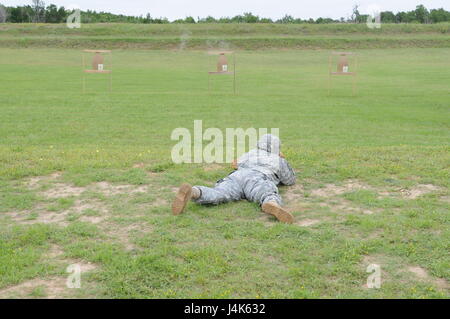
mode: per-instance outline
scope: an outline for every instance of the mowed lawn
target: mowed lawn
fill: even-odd
[[[175,298],[333,298],[448,298],[450,275],[449,185],[450,49],[386,49],[358,51],[358,95],[352,96],[350,77],[334,78],[331,95],[327,95],[329,50],[269,50],[236,52],[238,94],[233,96],[231,77],[219,76],[212,78],[212,91],[208,93],[207,71],[214,71],[216,60],[204,51],[113,50],[113,92],[107,92],[107,76],[88,75],[86,94],[81,93],[81,52],[77,49],[3,49],[0,54],[0,297]],[[279,128],[285,155],[297,172],[297,186],[279,188],[287,206],[297,219],[294,225],[281,224],[261,213],[257,204],[242,202],[207,208],[189,204],[186,213],[177,217],[171,215],[170,204],[177,186],[182,182],[210,185],[230,172],[229,164],[172,164],[171,149],[177,142],[170,139],[172,130],[181,127],[193,131],[194,120],[203,120],[203,128]],[[66,289],[66,266],[77,263],[81,268],[81,289]],[[367,269],[372,263],[381,267],[381,289],[367,288]]]

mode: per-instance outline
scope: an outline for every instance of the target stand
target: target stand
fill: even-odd
[[[84,94],[86,90],[86,74],[105,74],[109,75],[109,92],[113,91],[112,90],[112,51],[108,50],[83,50],[82,55],[82,66],[83,70],[82,89]],[[92,55],[91,69],[86,65],[87,55]],[[105,65],[105,57],[108,63]],[[106,69],[105,66],[109,66],[109,69]]]
[[[233,75],[233,91],[236,95],[236,64],[235,55],[233,51],[223,51],[217,52],[211,51],[207,53],[210,55],[218,55],[218,58],[216,71],[208,71],[208,93],[211,89],[211,76],[220,75]],[[231,69],[228,60],[227,55],[232,55],[232,67]]]
[[[329,56],[329,72],[328,91],[328,95],[332,94],[331,93],[332,85],[332,78],[335,76],[352,76],[352,91],[355,96],[357,92],[357,71],[358,63],[356,54],[352,52],[332,52]],[[336,71],[333,71],[333,65],[337,65]],[[349,68],[351,64],[352,68]]]

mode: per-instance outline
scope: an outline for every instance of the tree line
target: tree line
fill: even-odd
[[[153,18],[150,13],[145,15],[137,16],[130,16],[105,12],[98,12],[91,10],[81,11],[81,23],[96,23],[111,22],[132,23],[155,24],[180,23],[270,23],[293,24],[309,23],[314,24],[339,23],[366,23],[368,15],[360,14],[359,7],[354,5],[351,16],[346,18],[334,19],[329,18],[305,19],[295,18],[290,15],[285,15],[282,19],[273,20],[269,18],[260,17],[251,13],[246,13],[232,17],[215,18],[211,16],[196,19],[190,16],[183,19],[178,19],[171,21],[166,18]],[[33,22],[36,23],[64,23],[73,10],[69,10],[63,7],[58,7],[53,4],[46,6],[42,0],[32,0],[32,4],[20,6],[4,6],[0,4],[0,22],[21,23]],[[450,12],[442,8],[429,10],[423,5],[418,5],[415,10],[395,13],[388,11],[383,11],[380,15],[382,23],[431,23],[450,22]]]

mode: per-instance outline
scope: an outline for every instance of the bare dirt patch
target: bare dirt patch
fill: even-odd
[[[314,207],[324,207],[328,208],[333,212],[341,214],[350,214],[350,213],[370,215],[382,210],[380,209],[369,209],[357,206],[353,202],[340,197],[338,196],[345,193],[363,189],[372,189],[369,185],[355,180],[349,180],[342,185],[328,184],[324,187],[312,190],[310,194],[312,196],[305,196],[305,191],[303,186],[298,184],[293,186],[287,187],[282,196],[288,210],[292,212],[299,211],[307,211],[314,210]],[[320,202],[317,204],[317,198],[320,198]]]
[[[108,209],[105,205],[105,204],[98,200],[92,199],[88,199],[90,200],[76,200],[72,208],[75,212],[81,213],[87,210],[92,210],[96,211],[100,213],[107,213]]]
[[[408,199],[415,199],[425,194],[427,194],[435,191],[439,191],[440,189],[439,187],[431,184],[419,184],[410,189],[403,189],[401,190],[402,196]]]
[[[287,203],[291,203],[300,200],[304,199],[304,189],[302,185],[300,184],[296,184],[288,187],[285,187],[286,191],[282,194],[283,200]]]
[[[43,224],[53,223],[57,224],[61,226],[66,226],[69,224],[65,221],[66,217],[66,213],[62,212],[61,213],[44,211],[39,211],[35,217],[31,218],[30,212],[26,211],[21,212],[9,212],[4,214],[8,216],[14,221],[21,224],[28,224],[45,223]]]
[[[304,189],[302,185],[298,184],[291,186],[283,188],[287,190],[281,194],[281,196],[287,210],[291,212],[298,211],[302,211],[306,209],[309,205],[306,200],[304,196]]]
[[[62,277],[49,277],[51,278],[44,279],[36,278],[8,288],[0,290],[0,298],[25,298],[30,297],[34,290],[38,288],[42,288],[45,294],[43,298],[53,299],[60,298],[66,293],[68,289],[65,284],[66,279]]]
[[[14,221],[21,224],[34,224],[38,223],[51,224],[56,224],[65,227],[69,224],[68,220],[68,216],[73,213],[79,215],[79,220],[96,224],[102,222],[108,214],[109,210],[101,201],[91,199],[87,200],[76,200],[74,204],[70,209],[59,212],[47,211],[44,206],[40,205],[31,211],[7,212],[2,214],[9,217]],[[91,215],[84,213],[88,210],[96,211]]]
[[[402,198],[409,199],[411,200],[416,199],[423,195],[442,190],[442,188],[432,184],[419,184],[409,188],[403,188],[391,191],[385,191],[387,190],[380,191],[378,192],[380,196],[380,197],[389,196],[399,196],[399,193]]]
[[[104,217],[102,216],[81,216],[79,220],[83,222],[88,222],[94,224],[98,224],[104,221]]]
[[[330,207],[331,211],[336,212],[342,214],[348,214],[353,213],[360,214],[371,215],[377,212],[381,211],[381,209],[372,209],[372,210],[365,208],[357,206],[355,206],[353,202],[342,198],[337,198],[339,199],[334,199],[332,202],[328,201],[324,203],[322,203],[322,206]]]
[[[412,273],[419,279],[423,281],[431,282],[432,283],[438,287],[443,289],[447,289],[450,287],[449,286],[446,280],[442,278],[435,278],[431,277],[425,269],[421,267],[417,266],[409,266],[408,265],[407,270]]]
[[[424,278],[428,278],[428,274],[427,273],[424,269],[420,267],[416,267],[410,266],[409,268],[408,266],[408,271],[412,272],[413,273],[418,277],[424,279]]]
[[[323,188],[319,188],[311,191],[311,196],[322,197],[332,197],[353,191],[366,189],[370,189],[372,188],[368,185],[356,180],[348,180],[342,185],[330,184],[326,184]]]
[[[50,181],[54,181],[58,179],[62,176],[62,173],[60,172],[55,172],[47,176],[42,176],[32,177],[26,180],[25,181],[25,185],[30,189],[35,189],[39,187],[42,183]]]
[[[54,199],[75,196],[80,196],[86,189],[82,187],[77,187],[67,184],[62,183],[58,183],[54,185],[53,186],[53,187],[46,191],[40,193],[45,197]]]
[[[37,189],[45,183],[48,182],[53,182],[50,188],[39,193],[44,197],[52,199],[71,197],[77,197],[86,191],[96,191],[108,196],[112,196],[122,194],[131,194],[148,192],[150,186],[146,185],[139,185],[139,186],[128,184],[124,184],[118,185],[107,182],[100,182],[89,185],[85,187],[78,187],[66,183],[58,182],[58,178],[62,175],[58,172],[47,176],[34,177],[24,182],[29,189]]]
[[[41,298],[53,299],[60,298],[69,297],[73,294],[75,289],[68,288],[66,284],[67,277],[55,276],[45,278],[35,278],[0,290],[0,298],[27,298],[32,297],[33,291],[38,288],[40,288],[44,295],[39,295],[36,297]],[[97,267],[91,263],[84,263],[79,261],[75,263],[80,266],[81,274],[81,280],[84,273],[94,270]],[[81,281],[81,289],[83,288],[83,284]]]

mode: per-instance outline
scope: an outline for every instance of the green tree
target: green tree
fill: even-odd
[[[268,18],[260,18],[260,21],[258,22],[263,23],[273,23],[272,19]]]
[[[430,18],[431,22],[435,23],[444,22],[450,21],[450,12],[447,11],[442,8],[438,9],[434,9],[430,10]]]
[[[422,5],[418,5],[416,8],[416,10],[414,12],[416,20],[421,23],[428,23],[429,19],[429,13],[427,9]]]
[[[291,16],[286,14],[284,17],[276,21],[277,23],[281,23],[286,24],[293,23],[295,19]],[[314,24],[314,19],[313,22]]]
[[[217,21],[214,17],[210,16],[205,17],[207,18],[201,18],[203,19],[198,18],[198,22],[201,23],[216,23]]]
[[[384,23],[395,23],[396,21],[396,17],[394,13],[390,11],[383,11],[385,12],[381,12],[380,18],[381,16],[381,22]]]
[[[246,14],[245,12],[243,18],[245,23],[255,23],[259,22],[259,17],[254,15],[250,12],[247,12]]]
[[[46,9],[45,18],[45,22],[50,23],[59,23],[62,22],[58,19],[60,19],[58,12],[58,9],[56,5],[50,4]]]

